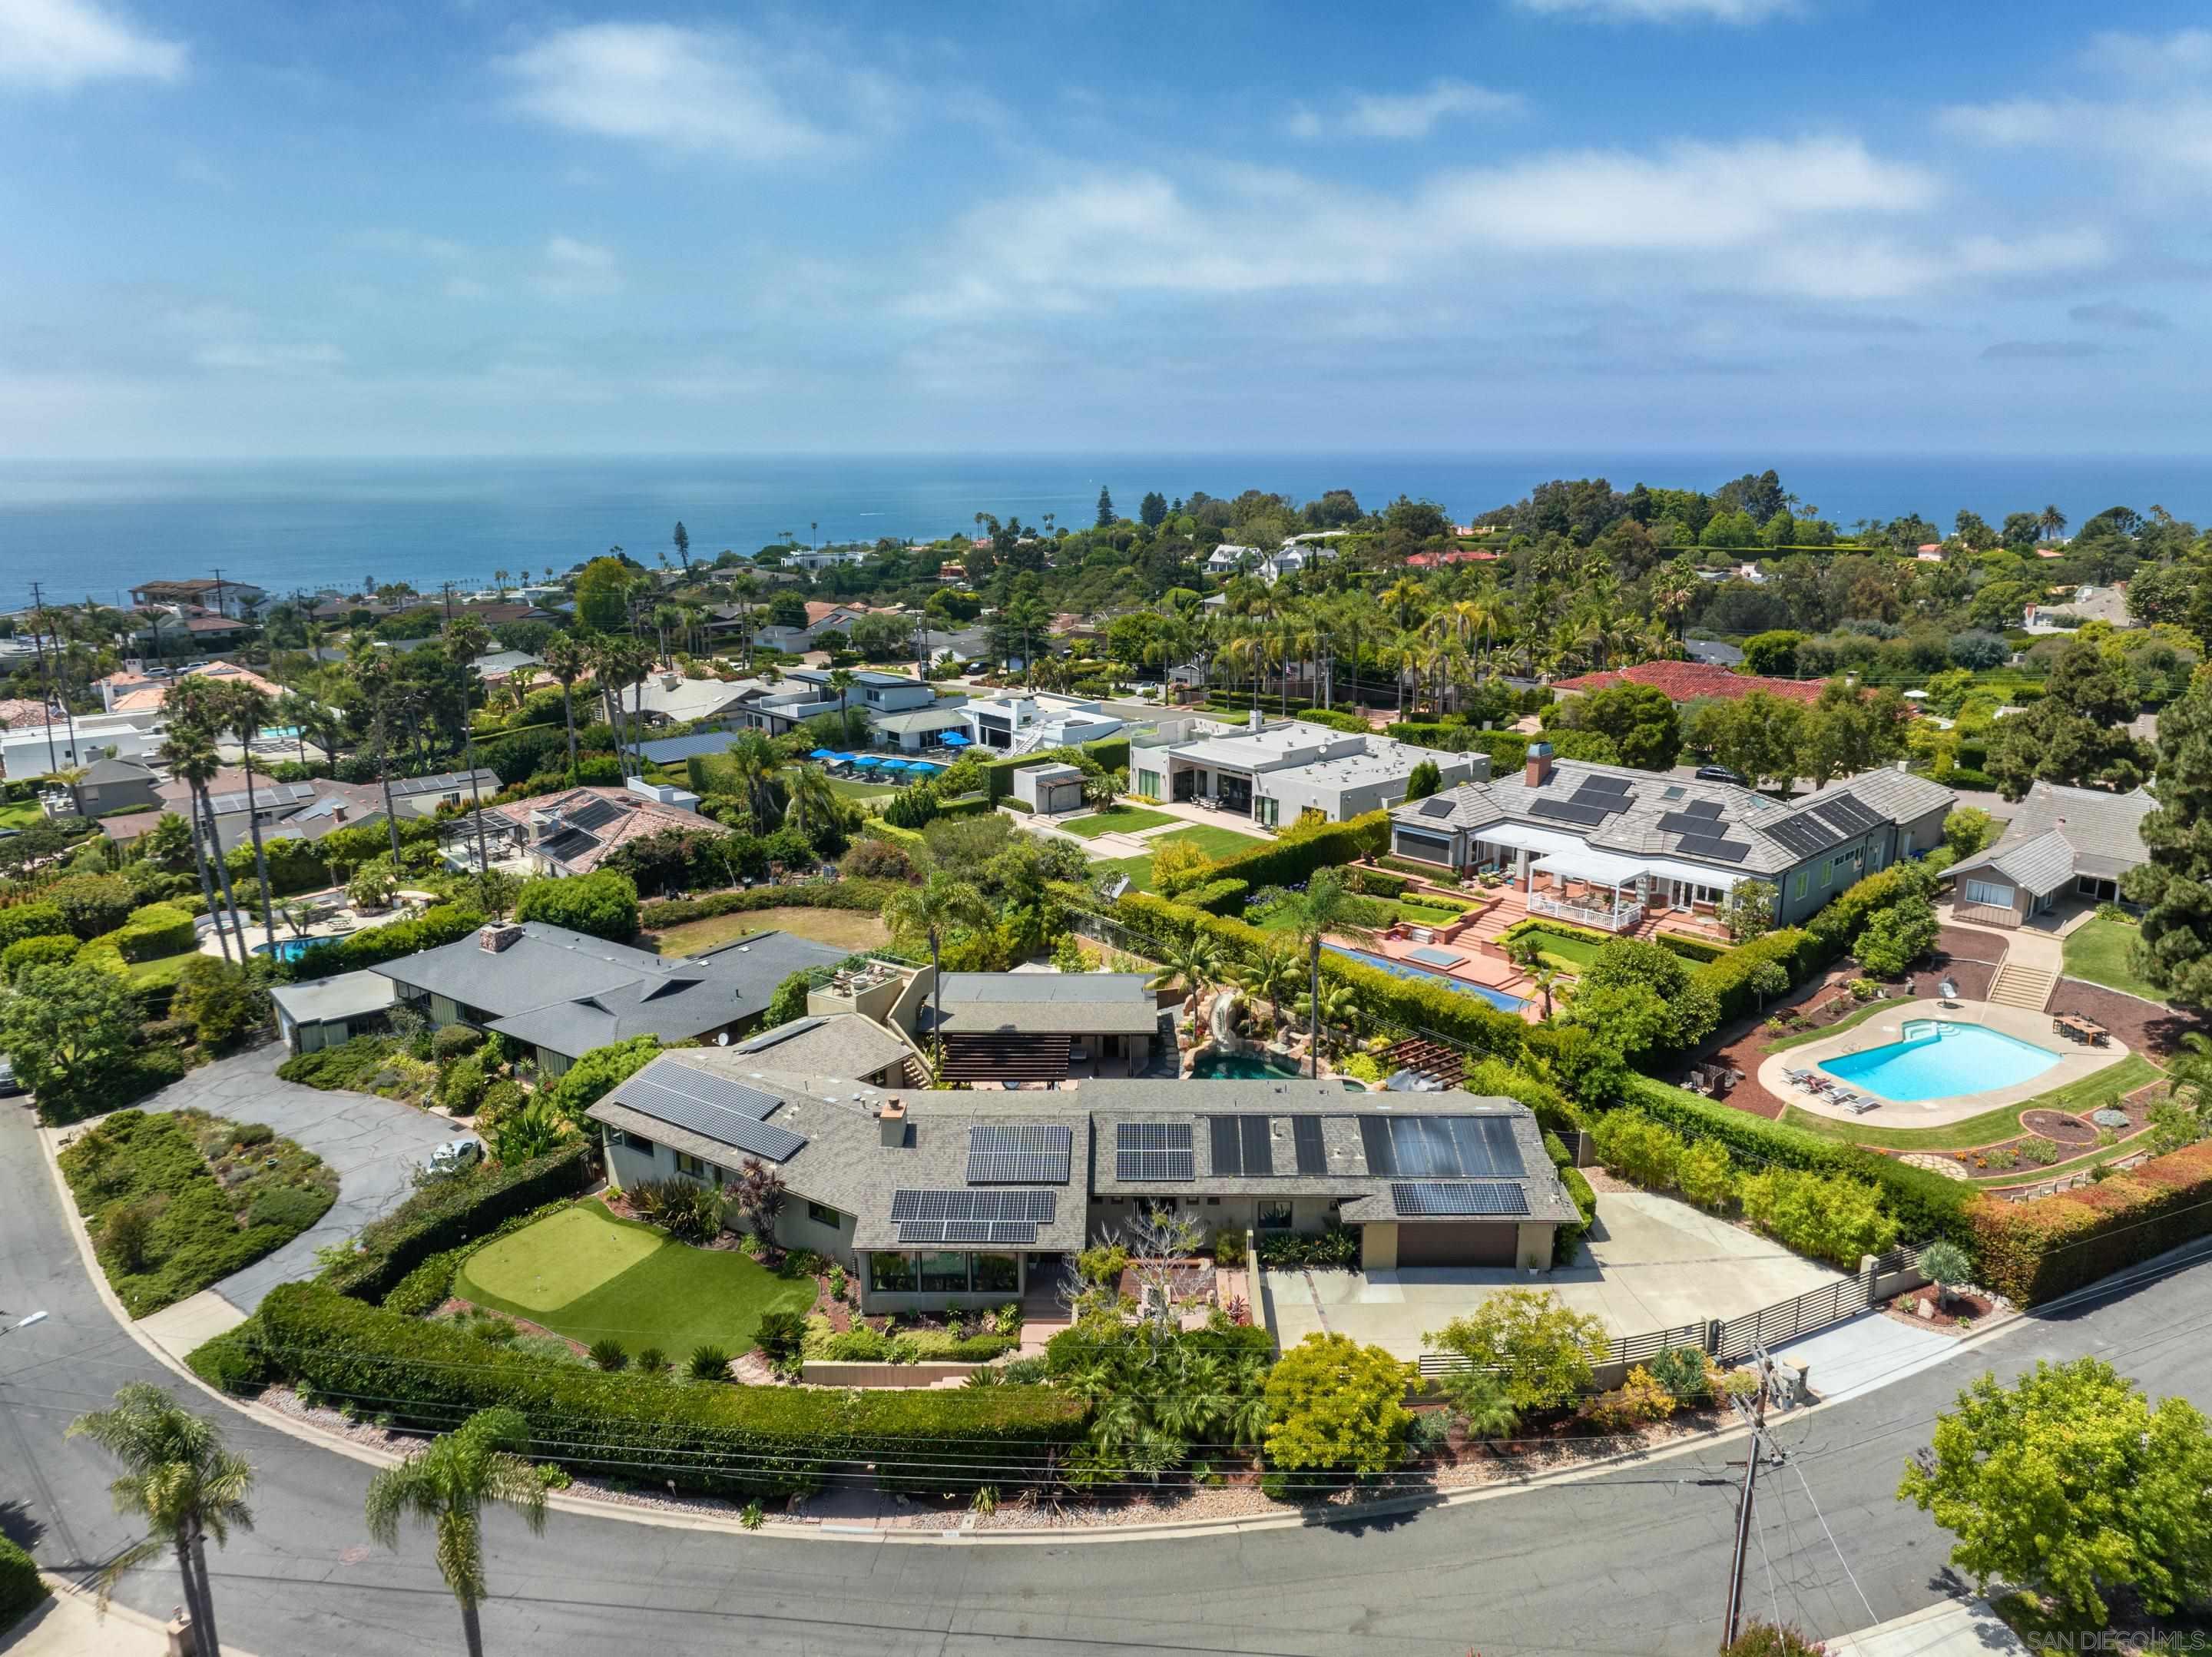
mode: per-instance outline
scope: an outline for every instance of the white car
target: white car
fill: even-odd
[[[446,1177],[459,1173],[479,1164],[485,1155],[485,1147],[480,1139],[470,1136],[437,1146],[424,1165],[425,1173],[434,1177]]]

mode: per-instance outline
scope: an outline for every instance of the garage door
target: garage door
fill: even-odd
[[[1400,1266],[1429,1265],[1510,1266],[1515,1260],[1517,1230],[1515,1225],[1492,1222],[1442,1222],[1425,1224],[1400,1224],[1398,1260]]]

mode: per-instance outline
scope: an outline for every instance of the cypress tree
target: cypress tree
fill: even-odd
[[[2181,1006],[2212,1007],[2212,681],[2199,678],[2183,698],[2166,708],[2160,716],[2155,787],[2158,806],[2143,819],[2141,832],[2150,861],[2129,873],[2124,886],[2129,898],[2147,906],[2133,953],[2136,970]]]

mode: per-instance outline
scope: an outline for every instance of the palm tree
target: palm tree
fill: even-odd
[[[464,617],[447,624],[444,644],[449,660],[459,679],[462,702],[461,715],[465,760],[469,774],[471,810],[477,845],[479,892],[481,896],[489,869],[479,782],[473,744],[473,692],[479,681],[473,663],[486,652],[490,641],[488,630],[474,618]]]
[[[1545,1020],[1548,1020],[1553,1017],[1554,992],[1567,975],[1557,967],[1537,959],[1532,959],[1523,965],[1523,972],[1530,984],[1542,997]]]
[[[173,777],[187,783],[191,801],[191,815],[195,856],[220,947],[226,962],[231,958],[223,918],[227,910],[238,940],[241,966],[249,957],[231,888],[207,785],[222,767],[212,738],[196,721],[173,713],[169,733],[161,752]],[[222,904],[216,902],[219,885]],[[216,879],[210,880],[210,862]]]
[[[144,1516],[149,1535],[107,1562],[100,1574],[100,1604],[104,1611],[115,1584],[126,1572],[169,1550],[176,1556],[192,1627],[195,1651],[218,1657],[220,1648],[205,1563],[204,1541],[210,1533],[222,1546],[233,1526],[251,1530],[253,1520],[246,1503],[255,1477],[251,1465],[228,1450],[215,1424],[181,1408],[167,1392],[150,1384],[133,1381],[116,1392],[113,1407],[82,1415],[69,1424],[67,1437],[88,1437],[122,1461],[126,1471],[109,1486],[117,1512]]]
[[[816,831],[836,822],[840,811],[839,801],[826,774],[817,765],[801,765],[793,768],[787,782],[787,794],[785,822],[818,843]]]
[[[1296,992],[1299,966],[1293,954],[1283,948],[1268,948],[1235,975],[1238,986],[1249,994],[1266,998],[1272,1018],[1278,1028],[1283,1026],[1283,1003],[1285,997]]]
[[[1316,871],[1304,892],[1285,899],[1280,911],[1287,920],[1285,929],[1308,957],[1310,1001],[1320,1006],[1320,958],[1324,938],[1334,936],[1358,945],[1372,945],[1373,933],[1358,920],[1364,902],[1346,886],[1339,871],[1332,868]],[[1316,1037],[1311,1056],[1311,1075],[1318,1077],[1319,1043]]]
[[[1317,1051],[1326,1033],[1341,1028],[1356,1037],[1358,1033],[1358,1008],[1356,993],[1350,985],[1332,983],[1319,984],[1317,1000],[1312,994],[1299,997],[1297,1010],[1306,1021]]]
[[[249,682],[240,680],[225,686],[221,707],[230,728],[241,744],[247,801],[248,828],[254,852],[256,872],[260,887],[260,905],[266,941],[273,955],[276,938],[271,905],[268,866],[259,824],[252,746],[273,714],[271,698]]]
[[[516,1511],[533,1534],[543,1533],[545,1509],[545,1490],[532,1465],[523,1457],[530,1441],[528,1424],[520,1411],[506,1408],[482,1410],[405,1462],[376,1473],[368,1489],[364,1509],[370,1536],[385,1547],[397,1549],[399,1520],[404,1515],[436,1527],[435,1556],[441,1575],[460,1605],[465,1643],[470,1657],[483,1657],[479,1607],[487,1593],[481,1532],[482,1508],[488,1501],[506,1505]]]
[[[2049,504],[2044,508],[2039,516],[2039,528],[2046,539],[2054,539],[2063,532],[2068,523],[2067,517],[2056,504]]]
[[[831,670],[825,682],[827,688],[836,692],[839,704],[839,740],[842,744],[851,740],[848,720],[848,704],[850,689],[858,682],[857,675],[848,667]]]
[[[681,629],[684,624],[684,616],[682,609],[673,603],[664,602],[654,606],[651,614],[651,619],[658,635],[659,645],[659,661],[673,663],[666,643],[671,629]]]
[[[955,928],[979,929],[993,923],[993,912],[974,886],[940,868],[930,874],[921,885],[902,887],[884,905],[880,917],[894,935],[920,934],[927,936],[933,966],[934,998],[933,1029],[942,1029],[942,972],[939,967],[942,935]]]
[[[736,739],[726,757],[736,781],[744,789],[757,832],[767,832],[775,825],[775,781],[783,765],[782,758],[769,739],[759,731],[745,731]]]
[[[1153,980],[1152,987],[1158,990],[1180,980],[1192,996],[1202,996],[1209,984],[1219,982],[1223,973],[1220,950],[1211,936],[1194,929],[1180,940],[1173,941],[1162,952],[1161,972]]]
[[[569,770],[572,776],[578,763],[573,706],[573,687],[592,667],[592,654],[581,640],[566,632],[549,641],[543,652],[546,670],[562,687]]]

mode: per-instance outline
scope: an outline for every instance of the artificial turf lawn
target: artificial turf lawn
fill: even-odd
[[[814,1287],[811,1278],[782,1279],[735,1250],[708,1250],[675,1241],[653,1228],[612,1217],[598,1203],[586,1201],[471,1255],[456,1277],[456,1293],[477,1304],[523,1318],[587,1344],[607,1337],[618,1340],[634,1354],[651,1345],[678,1359],[705,1343],[738,1352],[750,1349],[761,1313],[779,1308],[804,1313],[813,1304]]]
[[[2132,971],[2130,958],[2131,947],[2140,935],[2138,927],[2124,922],[2093,917],[2063,940],[2064,976],[2096,984],[2160,1003],[2166,999],[2159,989]]]
[[[1243,852],[1261,843],[1261,838],[1212,825],[1194,825],[1155,838],[1147,844],[1156,845],[1170,840],[1195,844],[1210,857],[1218,861]]]
[[[1081,818],[1059,822],[1054,825],[1081,838],[1091,838],[1109,832],[1134,833],[1177,820],[1173,815],[1135,807],[1116,806]]]

